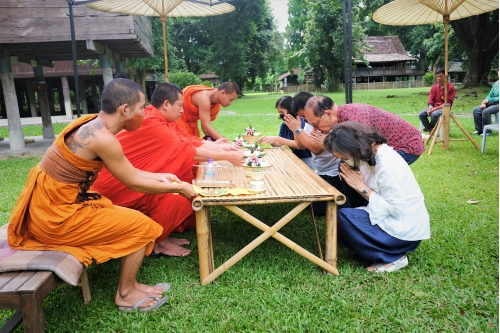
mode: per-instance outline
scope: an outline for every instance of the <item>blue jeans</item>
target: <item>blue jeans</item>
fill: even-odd
[[[439,120],[440,117],[442,113],[442,109],[440,110],[435,111],[430,115],[431,119],[429,123],[427,112],[428,109],[423,109],[419,114],[419,118],[424,128],[429,131],[432,130]]]
[[[402,151],[395,151],[408,163],[406,164],[410,165],[414,162],[419,158],[419,155],[408,154]]]

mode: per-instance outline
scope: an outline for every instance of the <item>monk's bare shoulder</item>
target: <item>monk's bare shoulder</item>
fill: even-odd
[[[98,119],[94,119],[75,130],[71,133],[65,138],[65,142],[69,149],[75,154],[79,149],[86,149],[96,138],[98,132],[102,132],[104,126]]]

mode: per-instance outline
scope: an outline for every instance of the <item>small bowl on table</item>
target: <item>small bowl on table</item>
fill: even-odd
[[[271,164],[267,162],[263,162],[261,166],[243,166],[244,171],[247,177],[249,177],[253,180],[263,180],[265,174],[269,171],[272,166]]]
[[[256,143],[259,139],[260,137],[260,133],[253,133],[256,135],[242,135],[242,137],[248,144],[252,144]]]

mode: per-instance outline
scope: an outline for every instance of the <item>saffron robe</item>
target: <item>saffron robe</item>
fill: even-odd
[[[177,123],[182,128],[188,133],[199,138],[200,134],[198,126],[199,114],[199,108],[192,103],[192,95],[198,92],[205,90],[215,90],[215,88],[211,88],[206,86],[200,85],[192,85],[184,88],[183,91],[184,102],[183,103],[183,111],[180,118]],[[221,104],[211,105],[210,112],[210,121],[214,121],[220,109]]]
[[[69,253],[86,266],[94,259],[99,263],[131,254],[146,246],[146,256],[152,252],[155,240],[161,233],[161,226],[140,212],[122,207],[114,206],[110,200],[95,193],[96,199],[78,200],[83,183],[67,183],[56,180],[60,175],[53,177],[48,174],[54,174],[54,170],[44,170],[52,161],[43,160],[39,164],[30,170],[26,184],[11,214],[8,230],[8,240],[10,247],[22,250],[53,250]],[[96,117],[96,114],[79,118],[70,123],[57,137],[50,149],[58,149],[63,158],[72,165],[86,173],[95,175],[103,166],[102,161],[84,159],[73,154],[64,141],[65,136]],[[49,151],[44,157],[50,159]],[[94,193],[88,193],[90,197]]]
[[[192,137],[177,127],[177,123],[168,123],[160,112],[150,104],[144,111],[144,122],[138,130],[131,132],[123,131],[117,134],[125,155],[135,168],[146,171],[158,173],[170,173],[174,174],[183,181],[191,183],[193,178],[192,168],[197,146],[201,146],[202,140],[198,137]],[[163,227],[163,232],[157,241],[163,241],[172,231],[181,232],[188,228],[195,228],[195,218],[191,199],[171,193],[161,194],[146,194],[131,191],[118,181],[107,169],[103,169],[91,188],[108,197],[115,204],[138,210],[151,218]]]

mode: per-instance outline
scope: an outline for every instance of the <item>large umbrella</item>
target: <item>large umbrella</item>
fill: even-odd
[[[499,8],[499,4],[498,0],[396,0],[383,6],[376,11],[373,16],[373,20],[379,23],[396,26],[425,24],[429,23],[444,22],[445,40],[445,92],[443,110],[443,114],[438,124],[434,130],[434,136],[432,144],[429,150],[430,155],[436,138],[439,131],[439,127],[443,126],[442,136],[443,138],[443,149],[448,149],[449,145],[449,130],[450,106],[447,102],[448,70],[448,20],[456,20],[492,11]],[[479,146],[468,133],[459,123],[452,113],[451,116],[454,121],[479,151]]]
[[[164,59],[165,67],[165,80],[168,81],[168,61],[166,39],[166,17],[192,17],[213,16],[231,12],[235,10],[235,7],[227,3],[228,0],[102,0],[87,5],[87,7],[95,10],[128,15],[143,16],[159,16],[162,22],[163,32]]]

